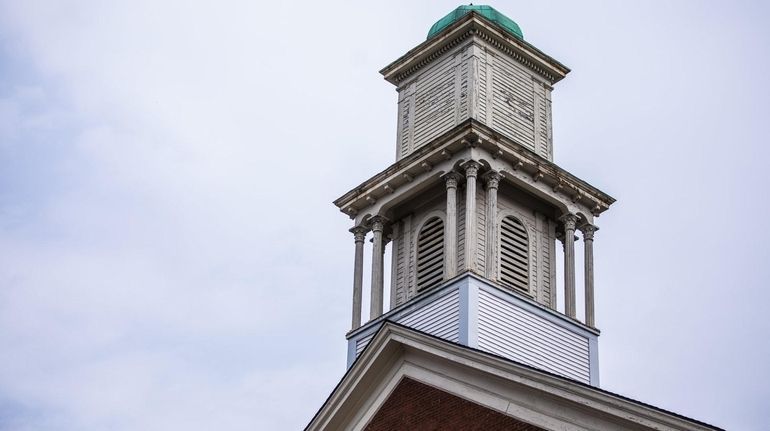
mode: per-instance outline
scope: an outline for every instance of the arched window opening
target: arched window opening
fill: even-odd
[[[417,241],[417,256],[416,283],[418,291],[422,291],[440,284],[444,278],[444,223],[442,219],[435,217],[426,222],[420,231]]]
[[[500,236],[500,281],[506,285],[525,292],[529,292],[529,256],[528,237],[525,227],[520,220],[510,216],[503,218],[501,223]]]

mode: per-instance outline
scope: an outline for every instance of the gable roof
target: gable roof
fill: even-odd
[[[504,358],[444,340],[392,322],[386,322],[344,376],[305,429],[310,430],[331,430],[362,429],[385,402],[401,380],[407,377],[545,429],[581,428],[602,429],[639,429],[716,430],[720,428],[622,396]]]

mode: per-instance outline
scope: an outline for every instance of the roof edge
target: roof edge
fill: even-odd
[[[538,49],[528,42],[517,38],[500,29],[498,25],[476,12],[470,12],[435,36],[421,43],[379,71],[385,79],[395,85],[416,72],[442,54],[464,40],[474,35],[481,37],[508,54],[514,56],[548,80],[552,84],[561,80],[570,72],[569,68]]]

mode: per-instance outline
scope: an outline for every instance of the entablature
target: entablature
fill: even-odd
[[[500,172],[504,180],[558,207],[562,212],[582,215],[587,223],[608,209],[615,199],[556,165],[512,140],[497,133],[487,126],[470,118],[430,143],[393,164],[336,200],[334,204],[353,219],[356,225],[365,223],[368,218],[377,215],[386,216],[385,211],[401,202],[434,185],[445,174],[457,168],[459,164],[469,160],[477,160],[484,168]]]
[[[477,13],[471,12],[443,31],[441,35],[427,40],[384,68],[380,72],[388,82],[396,85],[428,64],[469,37],[477,36],[529,67],[543,77],[552,85],[565,77],[570,69],[525,41],[509,35],[505,32],[498,29],[496,25]]]

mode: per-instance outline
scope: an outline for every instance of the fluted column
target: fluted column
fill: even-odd
[[[486,245],[485,274],[488,279],[496,279],[497,251],[497,193],[501,176],[498,172],[490,171],[483,176],[486,184],[487,197],[486,218]]]
[[[561,217],[562,222],[563,220],[565,233],[564,240],[564,273],[565,279],[564,283],[565,293],[565,314],[573,319],[576,317],[575,294],[575,257],[574,246],[575,236],[574,236],[577,218],[574,214],[567,214]]]
[[[475,272],[477,270],[476,255],[476,230],[477,226],[476,209],[476,182],[480,165],[478,162],[471,160],[464,164],[466,176],[466,195],[465,238],[465,269]]]
[[[363,268],[364,243],[367,230],[362,227],[355,227],[350,230],[354,235],[355,247],[353,293],[352,328],[355,329],[361,326],[362,302]]]
[[[372,267],[371,285],[370,306],[370,320],[374,319],[383,313],[384,279],[384,267],[383,263],[384,257],[384,245],[383,241],[384,217],[376,216],[371,219],[373,238]]]
[[[456,172],[449,172],[444,177],[446,185],[446,200],[447,204],[446,213],[446,220],[445,243],[446,245],[444,266],[447,279],[451,279],[456,275],[457,269],[457,188],[461,175]]]
[[[581,227],[581,231],[583,235],[584,245],[584,275],[585,283],[584,287],[585,291],[585,324],[590,327],[595,327],[594,298],[594,281],[593,248],[594,234],[598,229],[595,225],[586,224]]]

